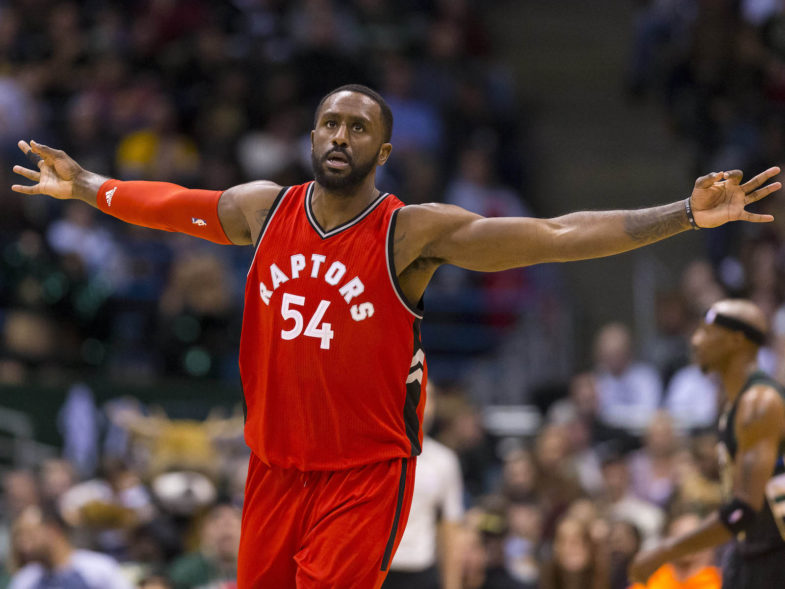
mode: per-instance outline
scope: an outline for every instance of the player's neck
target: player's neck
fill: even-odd
[[[311,208],[319,224],[323,230],[328,231],[355,217],[377,198],[380,193],[375,186],[375,174],[369,174],[363,182],[348,193],[336,191],[331,191],[316,182],[311,199]]]
[[[721,377],[727,398],[729,403],[733,403],[741,392],[742,388],[751,374],[758,369],[756,358],[751,358],[739,355],[732,358],[724,370],[721,371]]]

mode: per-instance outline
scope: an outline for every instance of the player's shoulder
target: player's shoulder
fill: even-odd
[[[474,219],[479,218],[479,216],[455,205],[440,203],[422,203],[424,204],[407,205],[401,208],[399,212],[397,232],[413,236],[418,235],[427,236],[432,238]]]
[[[762,424],[772,424],[785,422],[785,399],[775,385],[763,382],[758,382],[745,391],[739,400],[737,425],[758,427]]]
[[[233,186],[227,189],[223,193],[222,198],[237,199],[246,199],[250,198],[259,199],[270,199],[271,203],[277,196],[283,187],[274,182],[266,180],[258,180]]]

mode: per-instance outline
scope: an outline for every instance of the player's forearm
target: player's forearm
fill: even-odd
[[[732,539],[732,535],[721,522],[716,512],[707,517],[698,528],[687,534],[666,540],[662,548],[667,561],[673,561],[690,554],[718,546]]]
[[[683,200],[666,205],[638,210],[576,212],[551,220],[554,235],[553,246],[555,261],[571,261],[602,257],[624,252],[656,242],[684,231],[690,228]]]
[[[96,201],[98,192],[100,188],[109,178],[84,170],[74,178],[73,183],[72,195],[74,199],[78,199],[94,207],[98,206]]]
[[[101,211],[128,223],[154,229],[183,233],[225,245],[232,243],[224,231],[218,212],[218,205],[222,192],[218,191],[191,189],[165,182],[130,181],[125,182],[109,178],[98,188],[95,204]]]

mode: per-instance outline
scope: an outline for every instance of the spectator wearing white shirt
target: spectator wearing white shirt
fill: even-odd
[[[719,386],[715,376],[704,374],[697,365],[691,364],[678,370],[671,379],[666,390],[665,396],[664,407],[680,428],[693,429],[705,428],[714,425],[718,416]]]
[[[13,527],[12,536],[14,558],[21,567],[11,579],[9,589],[131,589],[132,585],[122,574],[117,562],[107,555],[91,551],[75,549],[68,538],[68,527],[55,509],[32,506],[25,509],[17,519]]]
[[[462,478],[457,455],[449,448],[425,435],[423,441],[422,452],[417,461],[412,503],[407,526],[390,567],[390,572],[384,584],[384,589],[459,589],[461,585],[461,567],[459,545],[461,534],[461,525],[464,515]],[[423,426],[425,432],[429,431],[433,418],[436,399],[436,388],[429,383]]]
[[[640,432],[646,427],[659,405],[662,393],[662,384],[658,373],[652,365],[634,361],[631,335],[629,329],[621,323],[610,323],[601,328],[596,337],[594,346],[596,383],[599,399],[599,414],[602,421],[608,425],[622,428],[635,432]]]

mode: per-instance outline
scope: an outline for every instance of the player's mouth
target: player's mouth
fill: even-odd
[[[328,168],[336,170],[341,170],[349,168],[351,165],[350,158],[345,154],[339,151],[331,151],[325,158],[325,162]]]

